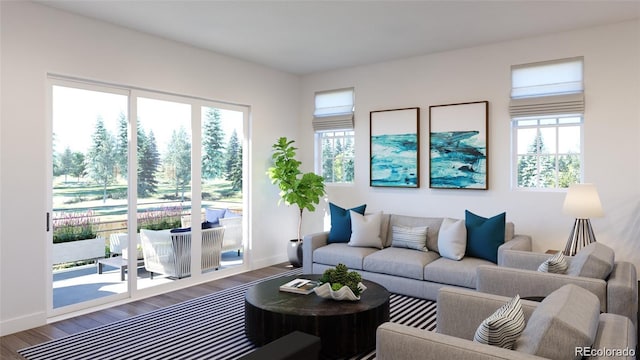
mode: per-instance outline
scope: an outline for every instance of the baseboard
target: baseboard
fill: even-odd
[[[0,336],[4,336],[23,331],[37,327],[47,325],[47,319],[46,312],[39,312],[37,313],[31,314],[11,319],[5,320],[0,321]]]

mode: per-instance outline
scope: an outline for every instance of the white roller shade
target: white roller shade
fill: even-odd
[[[354,128],[354,117],[353,113],[354,103],[354,91],[352,87],[348,89],[343,89],[316,93],[315,98],[315,108],[313,120],[313,125],[314,131],[349,130]]]

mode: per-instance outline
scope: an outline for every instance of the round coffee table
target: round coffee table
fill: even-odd
[[[321,337],[321,353],[330,358],[336,358],[350,356],[374,349],[376,342],[376,330],[379,325],[389,320],[389,293],[383,286],[370,281],[362,280],[367,288],[362,294],[360,301],[338,301],[322,298],[313,293],[303,295],[279,291],[279,286],[296,278],[317,280],[321,275],[302,275],[283,277],[262,282],[249,288],[245,297],[245,334],[256,346],[261,346],[297,330]]]

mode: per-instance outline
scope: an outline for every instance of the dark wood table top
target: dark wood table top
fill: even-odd
[[[303,274],[303,275],[283,277],[262,282],[248,289],[245,300],[250,304],[265,311],[289,315],[306,316],[332,316],[352,314],[371,310],[377,308],[389,300],[389,292],[379,284],[365,280],[361,281],[368,288],[362,293],[360,301],[339,301],[319,297],[313,292],[306,295],[280,291],[279,286],[297,278],[315,280],[319,279],[320,275]]]

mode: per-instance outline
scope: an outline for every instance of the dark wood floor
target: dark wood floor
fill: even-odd
[[[36,328],[6,336],[0,338],[0,360],[24,359],[17,354],[17,350],[33,345],[65,336],[144,313],[228,288],[290,270],[287,262],[272,266],[251,271],[180,290],[117,306],[92,313],[57,322]]]

